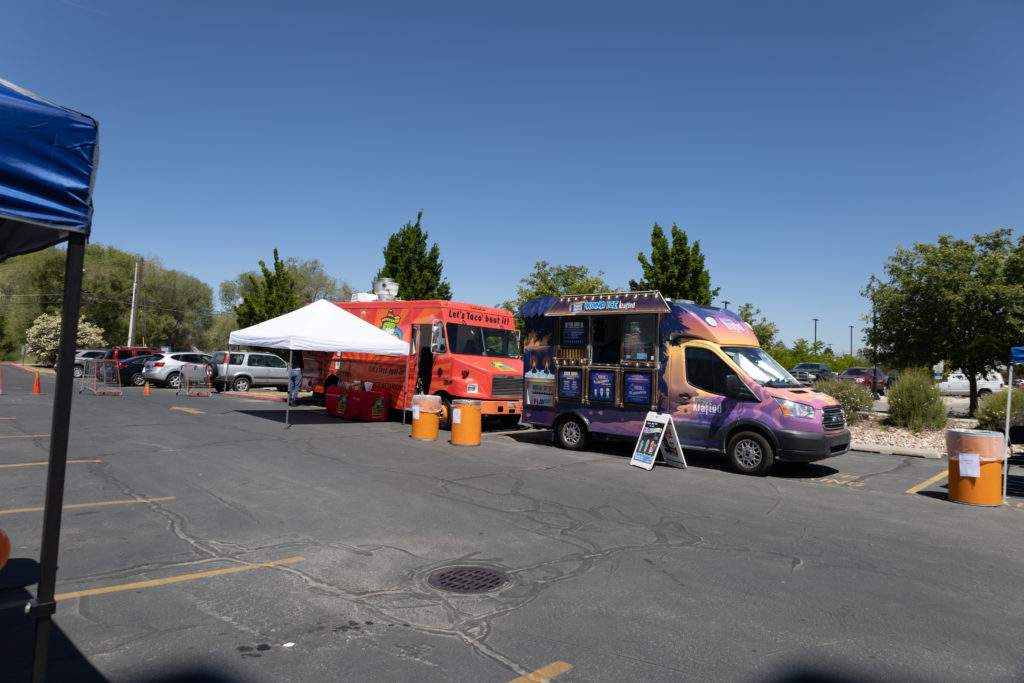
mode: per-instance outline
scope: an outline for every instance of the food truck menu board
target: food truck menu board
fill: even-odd
[[[561,321],[560,338],[560,345],[564,347],[585,347],[588,342],[588,321],[579,319],[566,319]]]
[[[588,396],[590,401],[601,402],[611,402],[615,400],[616,396],[616,374],[614,371],[596,370],[591,370],[589,374],[588,391]]]
[[[564,368],[559,370],[558,379],[558,399],[580,400],[582,397],[582,381],[583,377],[582,370],[578,369],[566,369]]]
[[[627,404],[640,405],[650,405],[652,394],[652,373],[648,372],[625,372],[623,379],[623,402]]]
[[[652,469],[659,453],[663,456],[665,464],[683,468],[687,467],[684,453],[672,418],[669,414],[648,412],[645,419],[631,458],[630,464],[648,471]]]

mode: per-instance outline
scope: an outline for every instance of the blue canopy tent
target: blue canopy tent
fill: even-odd
[[[1005,440],[1007,452],[1007,462],[1003,469],[1003,500],[1006,501],[1007,493],[1009,462],[1009,458],[1012,454],[1011,445],[1011,430],[1012,398],[1014,386],[1013,373],[1014,375],[1014,365],[1024,364],[1024,345],[1010,348],[1011,357],[1008,372],[1007,399],[1006,405],[1005,428]]]
[[[49,638],[55,606],[54,598],[72,394],[73,369],[79,314],[84,252],[92,221],[92,193],[98,159],[98,124],[92,118],[53,103],[0,78],[0,261],[67,241],[61,330],[52,418],[40,560],[40,575],[35,599],[26,606],[27,613],[35,619],[33,666],[33,681],[45,680]]]

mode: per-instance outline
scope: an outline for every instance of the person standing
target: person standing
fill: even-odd
[[[293,352],[293,364],[289,374],[288,395],[289,405],[295,405],[298,403],[299,393],[301,383],[303,362],[302,355],[302,351]]]

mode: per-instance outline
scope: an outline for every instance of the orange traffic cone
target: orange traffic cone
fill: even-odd
[[[38,370],[34,374],[34,380],[32,390],[32,395],[41,395],[41,387],[40,376]]]
[[[144,383],[143,396],[150,396],[151,391],[150,388],[148,381]]]

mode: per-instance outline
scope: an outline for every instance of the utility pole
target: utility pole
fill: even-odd
[[[849,352],[850,356],[853,356],[853,330],[854,326],[853,325],[849,325],[850,341]]]
[[[818,340],[817,330],[818,326],[819,318],[812,318],[814,325],[813,343],[816,345]]]
[[[138,292],[139,282],[140,262],[138,259],[135,264],[132,291],[131,308],[129,321],[127,345],[130,347],[134,345]]]

